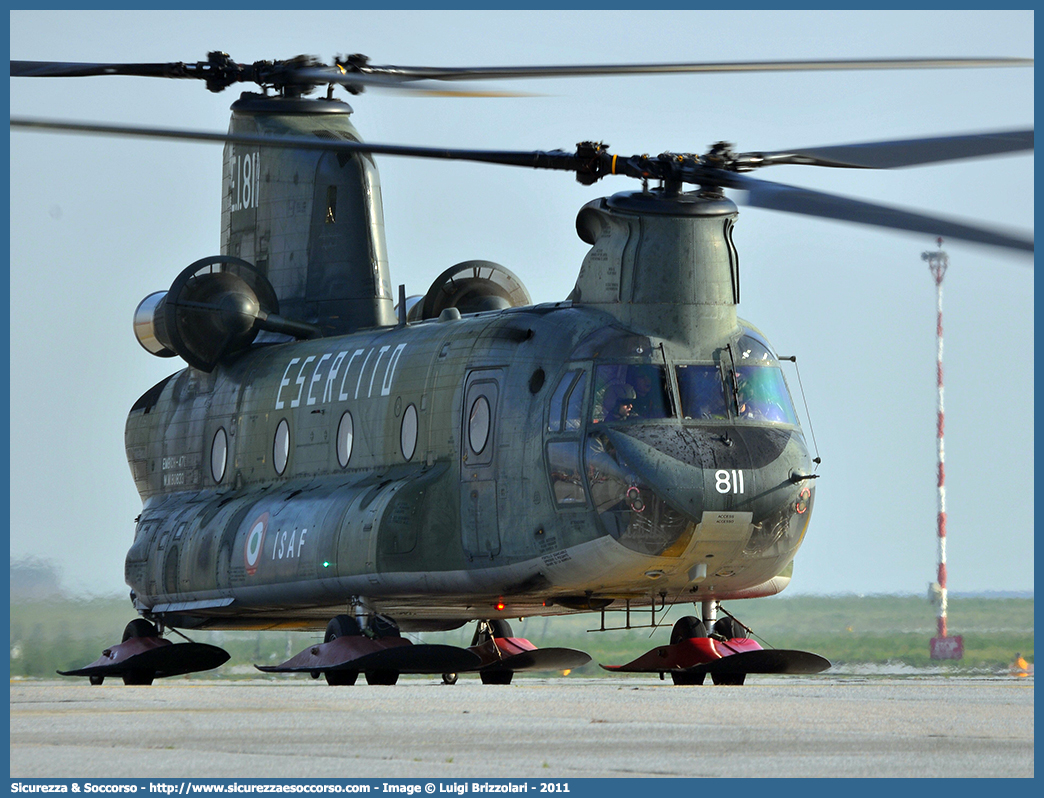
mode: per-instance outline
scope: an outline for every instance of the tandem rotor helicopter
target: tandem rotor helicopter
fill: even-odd
[[[169,289],[145,296],[134,315],[135,336],[148,353],[188,364],[143,393],[126,419],[126,453],[143,506],[124,568],[137,617],[95,663],[64,674],[132,683],[218,667],[229,656],[216,646],[168,640],[178,629],[325,629],[324,641],[265,671],[308,673],[333,685],[394,683],[401,673],[478,673],[484,683],[508,684],[516,670],[577,668],[591,659],[579,650],[541,647],[513,635],[508,617],[658,609],[691,601],[700,612],[677,621],[669,642],[612,671],[669,673],[676,684],[742,684],[747,673],[815,673],[830,665],[815,653],[761,648],[720,601],[774,595],[786,587],[815,503],[815,463],[774,348],[757,327],[739,317],[739,256],[731,236],[739,211],[724,190],[741,191],[748,204],[779,211],[864,223],[1032,253],[1033,239],[753,178],[755,169],[779,164],[882,169],[1033,150],[1032,130],[762,152],[739,152],[723,141],[698,154],[627,155],[588,140],[569,153],[455,150],[364,143],[335,87],[422,90],[459,80],[694,71],[1032,66],[1031,59],[925,60],[470,69],[381,67],[358,55],[327,65],[308,57],[240,64],[218,51],[198,63],[104,64],[11,61],[12,77],[140,76],[203,80],[210,92],[255,83],[234,102],[228,134],[11,119],[12,128],[223,142],[221,253],[195,261],[175,277]],[[577,214],[577,233],[590,248],[569,297],[535,306],[518,275],[491,261],[467,260],[440,273],[423,296],[394,295],[385,246],[377,155],[463,160],[569,172],[584,185],[615,174],[637,179],[635,190],[592,201]],[[400,633],[456,629],[478,622],[470,648],[412,643]]]

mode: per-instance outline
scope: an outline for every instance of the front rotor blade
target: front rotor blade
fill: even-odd
[[[990,133],[829,146],[770,152],[742,154],[736,158],[740,168],[784,164],[793,164],[851,168],[886,169],[1024,151],[1032,151],[1034,147],[1034,131],[1030,129]]]
[[[951,59],[925,58],[911,59],[893,58],[889,59],[847,59],[792,61],[707,62],[634,64],[438,68],[364,64],[357,67],[363,74],[382,74],[410,79],[453,80],[548,78],[644,74],[803,71],[917,69],[1032,66],[1034,59],[1018,58],[955,58]]]
[[[217,143],[255,144],[259,146],[331,152],[345,152],[387,155],[445,160],[455,160],[575,172],[587,165],[587,161],[573,153],[558,151],[504,151],[422,147],[324,139],[311,137],[269,136],[254,134],[214,133],[210,132],[58,121],[11,117],[10,128],[63,133],[80,133],[141,138],[154,138]]]
[[[747,191],[747,205],[785,212],[854,222],[869,225],[928,234],[934,237],[952,238],[1032,253],[1034,247],[1032,239],[1013,234],[844,197],[756,179],[744,175],[732,174],[721,179],[721,185]]]
[[[692,162],[677,166],[672,158],[650,159],[646,156],[618,159],[597,145],[587,152],[498,151],[402,146],[300,137],[287,137],[201,132],[11,118],[10,127],[58,132],[81,132],[108,135],[254,144],[263,147],[283,147],[314,150],[366,153],[476,162],[575,172],[582,183],[591,182],[609,174],[679,180],[706,186],[720,186],[747,191],[749,205],[787,212],[848,221],[970,241],[1029,252],[1033,251],[1032,239],[843,197],[760,180],[731,171],[709,168]]]

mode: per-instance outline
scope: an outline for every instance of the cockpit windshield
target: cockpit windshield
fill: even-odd
[[[606,422],[636,421],[666,418],[670,416],[665,370],[662,366],[647,364],[600,364],[595,369],[594,400],[592,411],[592,421],[596,423]]]
[[[724,420],[731,417],[756,421],[797,425],[798,421],[781,370],[775,365],[741,365],[726,371],[725,380],[719,367],[711,365],[681,365],[676,368],[683,418],[695,420]]]
[[[685,419],[721,420],[729,417],[721,373],[717,366],[709,365],[681,365],[676,368],[680,395],[682,414]]]
[[[737,366],[736,371],[736,402],[739,418],[797,425],[798,422],[780,368],[771,366]]]

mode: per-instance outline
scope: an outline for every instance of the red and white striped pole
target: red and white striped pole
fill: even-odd
[[[943,323],[942,309],[943,281],[948,265],[948,255],[940,249],[944,240],[940,238],[936,240],[940,247],[939,251],[922,253],[922,259],[927,261],[937,289],[937,481],[938,499],[937,524],[938,548],[937,591],[937,639],[932,641],[932,656],[936,659],[960,659],[962,654],[962,641],[959,637],[947,641],[947,581],[946,558],[946,504],[945,481],[944,413],[943,355]],[[957,645],[946,645],[951,642]]]
[[[947,637],[946,525],[945,481],[944,415],[943,350],[943,318],[942,313],[943,279],[948,266],[948,256],[941,249],[937,252],[926,253],[930,271],[935,281],[937,290],[937,412],[938,507],[937,522],[938,546],[938,571],[937,580],[940,590],[940,595],[937,626],[939,637]],[[937,240],[941,248],[942,238]]]

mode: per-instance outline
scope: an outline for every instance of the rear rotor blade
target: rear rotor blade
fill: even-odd
[[[153,64],[90,63],[16,60],[10,62],[11,77],[81,77],[119,75],[170,78],[193,78],[205,80],[210,91],[220,91],[237,82],[251,82],[280,89],[307,92],[316,84],[341,84],[354,94],[369,86],[387,89],[466,96],[504,96],[499,93],[481,90],[441,92],[424,81],[433,82],[690,73],[773,72],[1018,67],[1032,66],[1033,58],[980,58],[850,59],[790,61],[704,62],[672,63],[494,67],[431,67],[372,65],[366,56],[352,55],[333,66],[325,66],[313,57],[303,56],[277,61],[259,61],[249,65],[236,63],[225,53],[213,51],[206,62]]]
[[[737,164],[741,170],[769,165],[792,164],[853,168],[886,169],[1024,151],[1032,151],[1034,147],[1034,130],[1028,129],[979,134],[852,144],[744,154],[737,156]]]
[[[184,74],[185,65],[180,63],[148,64],[96,63],[36,61],[21,61],[11,60],[10,65],[10,73],[12,77],[81,77],[113,75],[177,78],[189,76]]]
[[[756,179],[745,175],[722,173],[728,175],[721,180],[722,185],[748,192],[745,205],[823,218],[835,219],[968,241],[1032,253],[1034,247],[1033,240],[1014,234],[844,197]]]
[[[513,97],[536,96],[530,93],[499,90],[495,91],[474,87],[449,88],[437,80],[422,78],[406,78],[392,74],[385,74],[378,71],[371,74],[334,67],[313,67],[295,70],[292,79],[300,83],[333,84],[341,85],[353,93],[357,93],[364,88],[368,89],[385,90],[426,96],[453,97]]]

